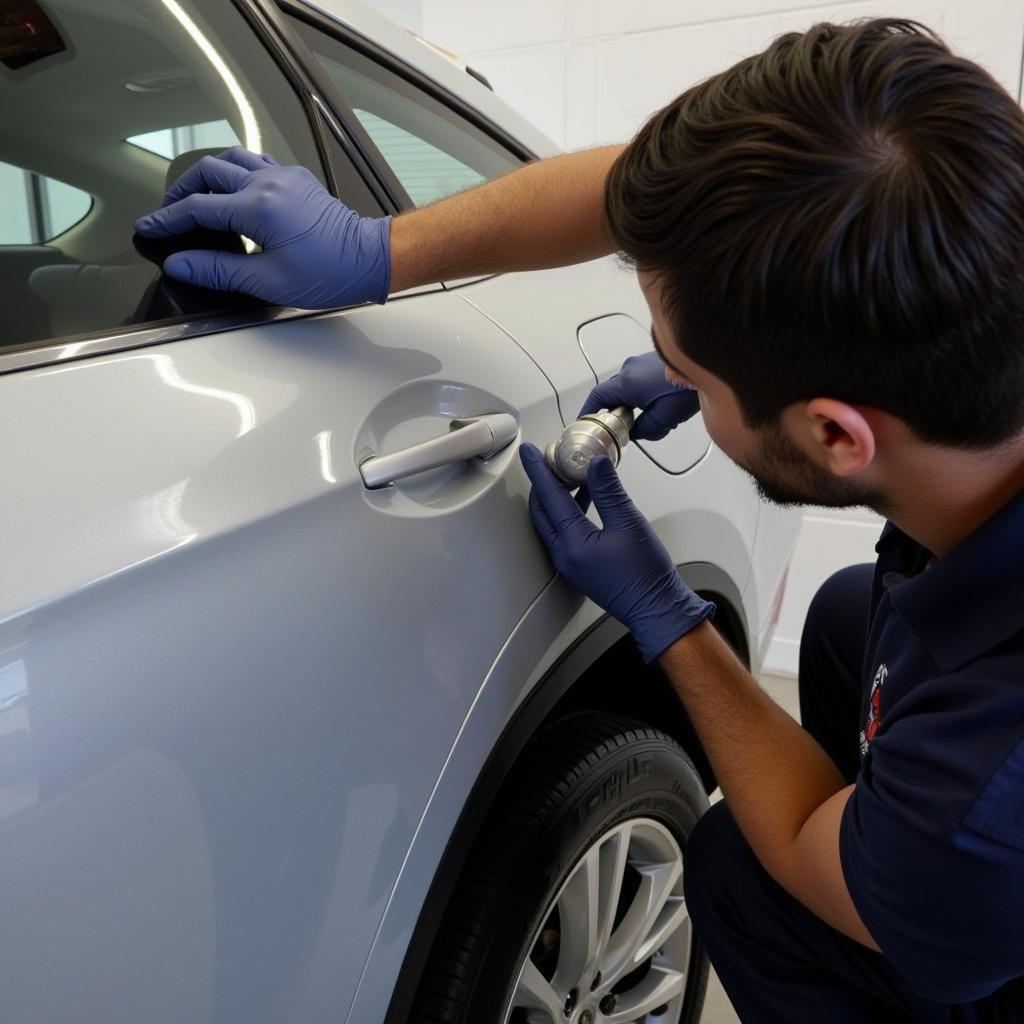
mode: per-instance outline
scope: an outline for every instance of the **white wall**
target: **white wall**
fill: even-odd
[[[370,0],[370,4],[402,25],[455,52],[489,78],[497,93],[561,144],[570,149],[629,139],[648,114],[689,86],[763,47],[779,32],[804,29],[818,20],[844,21],[863,16],[894,15],[916,18],[939,32],[958,51],[984,64],[1018,99],[1024,38],[1024,5],[1018,0],[849,0],[812,6],[763,0],[447,0]],[[853,562],[875,560],[873,547],[883,521],[865,510],[806,510],[776,637],[766,668],[795,676],[799,638],[806,609],[818,585],[835,570]]]

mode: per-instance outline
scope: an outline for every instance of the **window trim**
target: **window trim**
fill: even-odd
[[[294,90],[302,105],[315,139],[318,153],[328,179],[328,189],[334,197],[340,198],[339,182],[341,177],[336,162],[331,155],[332,146],[327,138],[321,111],[331,106],[322,102],[322,82],[310,74],[311,66],[301,51],[297,52],[291,41],[285,37],[275,11],[270,10],[262,0],[232,0],[233,5],[241,14]],[[360,155],[350,138],[341,138],[336,130],[331,132],[347,158],[349,167],[365,184],[385,214],[398,212],[398,206],[382,187],[375,168]]]
[[[303,310],[291,307],[265,306],[231,313],[221,312],[199,319],[193,314],[149,322],[119,330],[60,336],[0,350],[0,377],[7,374],[47,366],[62,365],[99,355],[113,353],[275,322],[324,315],[338,310]]]

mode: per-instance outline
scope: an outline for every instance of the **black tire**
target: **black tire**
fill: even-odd
[[[413,1024],[501,1024],[531,940],[543,923],[540,918],[585,852],[610,828],[632,819],[653,819],[668,829],[684,854],[689,833],[709,803],[699,776],[688,756],[670,736],[640,723],[604,713],[582,712],[552,724],[529,744],[491,808],[470,853],[424,969],[410,1019]],[[691,948],[685,999],[678,1018],[650,1017],[659,1024],[696,1024],[703,1006],[708,970],[706,955],[694,937]]]

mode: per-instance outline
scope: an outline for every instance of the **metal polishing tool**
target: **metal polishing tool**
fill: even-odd
[[[544,453],[546,464],[559,479],[570,488],[578,487],[586,481],[589,463],[596,455],[606,455],[611,458],[613,465],[618,466],[622,450],[628,444],[630,431],[635,420],[632,409],[620,406],[612,410],[604,410],[584,416],[566,427],[558,441],[549,442]]]

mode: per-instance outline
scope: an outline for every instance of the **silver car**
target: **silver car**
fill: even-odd
[[[422,205],[557,150],[496,97],[479,75],[349,0],[317,6],[257,0],[8,0],[0,5],[0,433],[0,473],[7,482],[0,542],[0,1017],[6,1024],[242,1022],[665,1023],[698,1019],[707,968],[681,898],[686,837],[716,783],[680,703],[657,668],[645,669],[624,629],[556,577],[527,515],[528,485],[513,442],[556,439],[596,382],[650,346],[648,312],[634,278],[609,258],[566,269],[440,283],[398,295],[386,304],[312,313],[182,286],[159,275],[160,252],[132,239],[132,220],[160,203],[166,184],[202,155],[237,144],[306,166],[353,208],[371,215]],[[621,476],[695,590],[717,601],[716,625],[756,675],[774,627],[798,516],[760,504],[750,481],[713,446],[697,416],[660,442],[627,447]],[[364,480],[368,459],[400,453],[407,472]],[[176,246],[247,244],[243,238],[178,239]],[[440,437],[431,468],[408,449]]]

